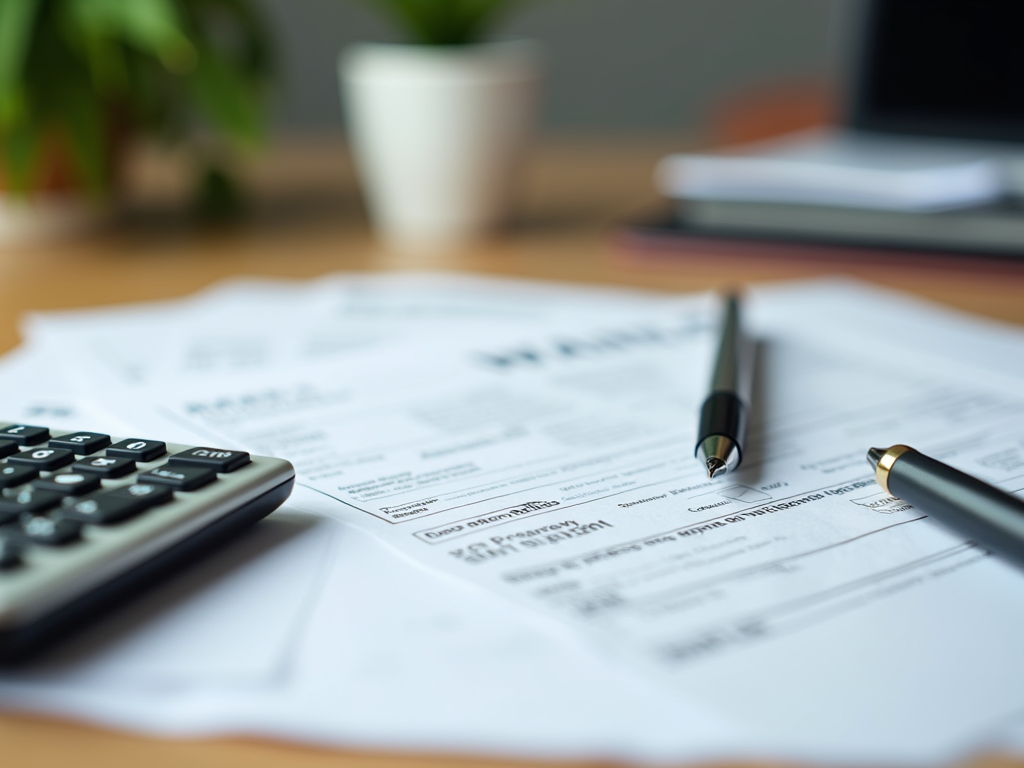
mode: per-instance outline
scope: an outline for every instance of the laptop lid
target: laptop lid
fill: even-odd
[[[854,62],[847,122],[857,129],[877,132],[984,140],[1024,142],[1024,0],[863,0]]]

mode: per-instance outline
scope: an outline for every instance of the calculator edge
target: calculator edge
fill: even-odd
[[[294,472],[290,477],[229,513],[218,518],[166,549],[28,624],[0,631],[0,665],[10,665],[25,661],[48,648],[58,637],[59,631],[91,622],[151,587],[164,578],[192,561],[197,560],[228,541],[232,536],[270,514],[287,500],[295,484]]]

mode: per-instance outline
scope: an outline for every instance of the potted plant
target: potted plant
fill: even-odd
[[[188,144],[199,168],[199,199],[207,213],[224,213],[234,199],[222,166],[230,148],[254,143],[264,134],[265,96],[270,75],[270,47],[260,19],[245,0],[1,0],[0,5],[0,236],[15,227],[44,229],[77,221],[84,212],[109,206],[116,190],[118,162],[128,139],[141,136]]]
[[[532,126],[540,70],[538,48],[528,41],[485,41],[485,36],[497,19],[515,3],[504,0],[378,0],[374,4],[390,15],[406,33],[407,44],[361,43],[341,52],[339,72],[355,159],[372,220],[379,234],[389,243],[400,248],[434,248],[476,237],[499,225],[506,214],[515,174]]]

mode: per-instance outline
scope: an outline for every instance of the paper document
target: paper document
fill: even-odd
[[[373,312],[302,314],[302,291],[264,292],[268,306],[292,306],[292,344],[264,345],[257,354],[237,356],[234,343],[216,348],[198,368],[191,353],[155,357],[126,344],[119,365],[99,364],[93,352],[109,330],[141,310],[39,318],[31,327],[44,348],[54,344],[75,360],[79,390],[111,403],[137,427],[290,458],[298,468],[302,507],[361,527],[417,563],[465,584],[499,613],[503,596],[593,648],[675,698],[701,726],[651,748],[650,731],[622,716],[599,750],[635,759],[715,753],[847,762],[943,762],[985,744],[1024,707],[1024,670],[1015,662],[1024,631],[1024,576],[880,491],[864,458],[868,446],[905,442],[1016,492],[1024,487],[1024,370],[986,360],[1024,350],[1019,332],[991,333],[847,284],[813,283],[756,291],[749,303],[751,327],[761,342],[750,444],[741,471],[710,482],[693,457],[697,410],[704,395],[715,338],[716,304],[710,296],[687,299],[596,291],[520,287],[505,293],[498,281],[411,277],[399,279],[393,294],[382,277],[361,303]],[[302,676],[329,660],[329,639],[308,637],[298,647],[310,655],[277,703],[310,711],[308,728],[274,710],[273,695],[247,706],[227,692],[196,692],[226,725],[277,723],[276,733],[352,744],[391,743],[459,748],[459,723],[474,707],[471,692],[445,699],[440,718],[409,712],[386,723],[346,709],[335,726],[312,714],[329,705],[331,693]],[[411,677],[452,693],[468,679],[461,671],[508,665],[511,651],[496,638],[473,646],[483,655],[463,662],[448,654],[433,676]],[[520,743],[519,754],[584,754],[585,730],[575,718],[560,752],[556,734]],[[461,742],[466,749],[513,748],[517,723],[497,720]],[[218,306],[213,292],[193,323],[182,317],[180,349],[195,349]],[[394,659],[423,660],[439,653],[427,640],[394,642],[394,625],[382,623]],[[873,319],[898,318],[907,331],[891,344],[864,324],[867,305]],[[362,571],[345,579],[371,603],[388,582]],[[328,586],[312,623],[331,636],[331,596],[338,586]],[[312,338],[373,338],[300,356]],[[313,286],[328,308],[351,285],[340,279]],[[942,337],[989,344],[954,359]],[[185,729],[201,727],[181,701],[177,722]],[[110,720],[138,723],[125,700]],[[530,706],[530,692],[510,686],[520,706]],[[658,700],[654,693],[628,708],[633,713]],[[595,674],[583,686],[618,685]],[[439,298],[428,319],[423,296]]]
[[[920,512],[880,492],[863,457],[868,445],[907,442],[1014,490],[1024,474],[1024,400],[995,376],[982,386],[924,354],[912,358],[823,315],[809,324],[791,290],[776,302],[768,290],[752,300],[753,325],[763,341],[751,444],[741,472],[711,483],[692,458],[696,410],[703,398],[713,340],[714,305],[707,299],[660,305],[622,322],[585,311],[557,328],[487,325],[431,342],[420,339],[345,356],[343,366],[327,363],[262,374],[256,385],[246,375],[148,390],[165,417],[218,440],[293,458],[302,482],[335,503],[322,508],[383,538],[417,560],[555,616],[653,676],[749,726],[780,754],[811,759],[840,753],[852,760],[937,758],[970,743],[1024,706],[1011,649],[1024,640],[1024,613],[1024,581],[1019,573],[929,522]],[[921,694],[934,687],[936,665],[944,667],[944,687],[964,705]],[[985,650],[950,669],[942,660],[966,645]],[[909,656],[892,648],[895,637],[916,647]]]
[[[550,630],[549,623],[447,578],[438,577],[397,556],[371,535],[347,527],[331,538],[331,560],[309,621],[304,623],[276,677],[226,685],[220,677],[203,684],[112,686],[93,670],[108,659],[83,660],[74,674],[0,678],[0,705],[61,715],[168,736],[250,735],[357,749],[506,755],[523,758],[615,760],[661,764],[704,761],[723,754],[758,754],[741,733],[684,698],[608,661],[603,655]],[[306,506],[312,493],[299,488],[291,501]],[[214,632],[221,624],[215,621],[204,625]]]
[[[647,292],[591,288],[557,287],[523,281],[423,274],[332,276],[311,283],[245,279],[217,285],[183,300],[29,315],[23,324],[23,335],[38,345],[62,354],[77,348],[86,368],[126,384],[140,384],[179,377],[203,378],[238,371],[252,372],[339,359],[351,353],[385,349],[393,342],[411,338],[459,336],[468,326],[502,325],[555,327],[584,313],[622,316],[643,311],[662,298]]]
[[[834,129],[809,129],[709,154],[674,154],[663,159],[656,169],[656,183],[665,196],[681,200],[724,200],[790,203],[898,211],[932,212],[983,205],[997,200],[1008,192],[1005,162],[1015,154],[1000,146]]]

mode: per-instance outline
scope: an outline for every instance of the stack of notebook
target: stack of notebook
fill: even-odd
[[[688,235],[1019,256],[1024,256],[1024,218],[1017,147],[876,135],[864,132],[825,130],[804,132],[730,151],[713,154],[682,154],[666,157],[658,166],[656,177],[660,191],[674,202],[674,219],[667,227]]]

